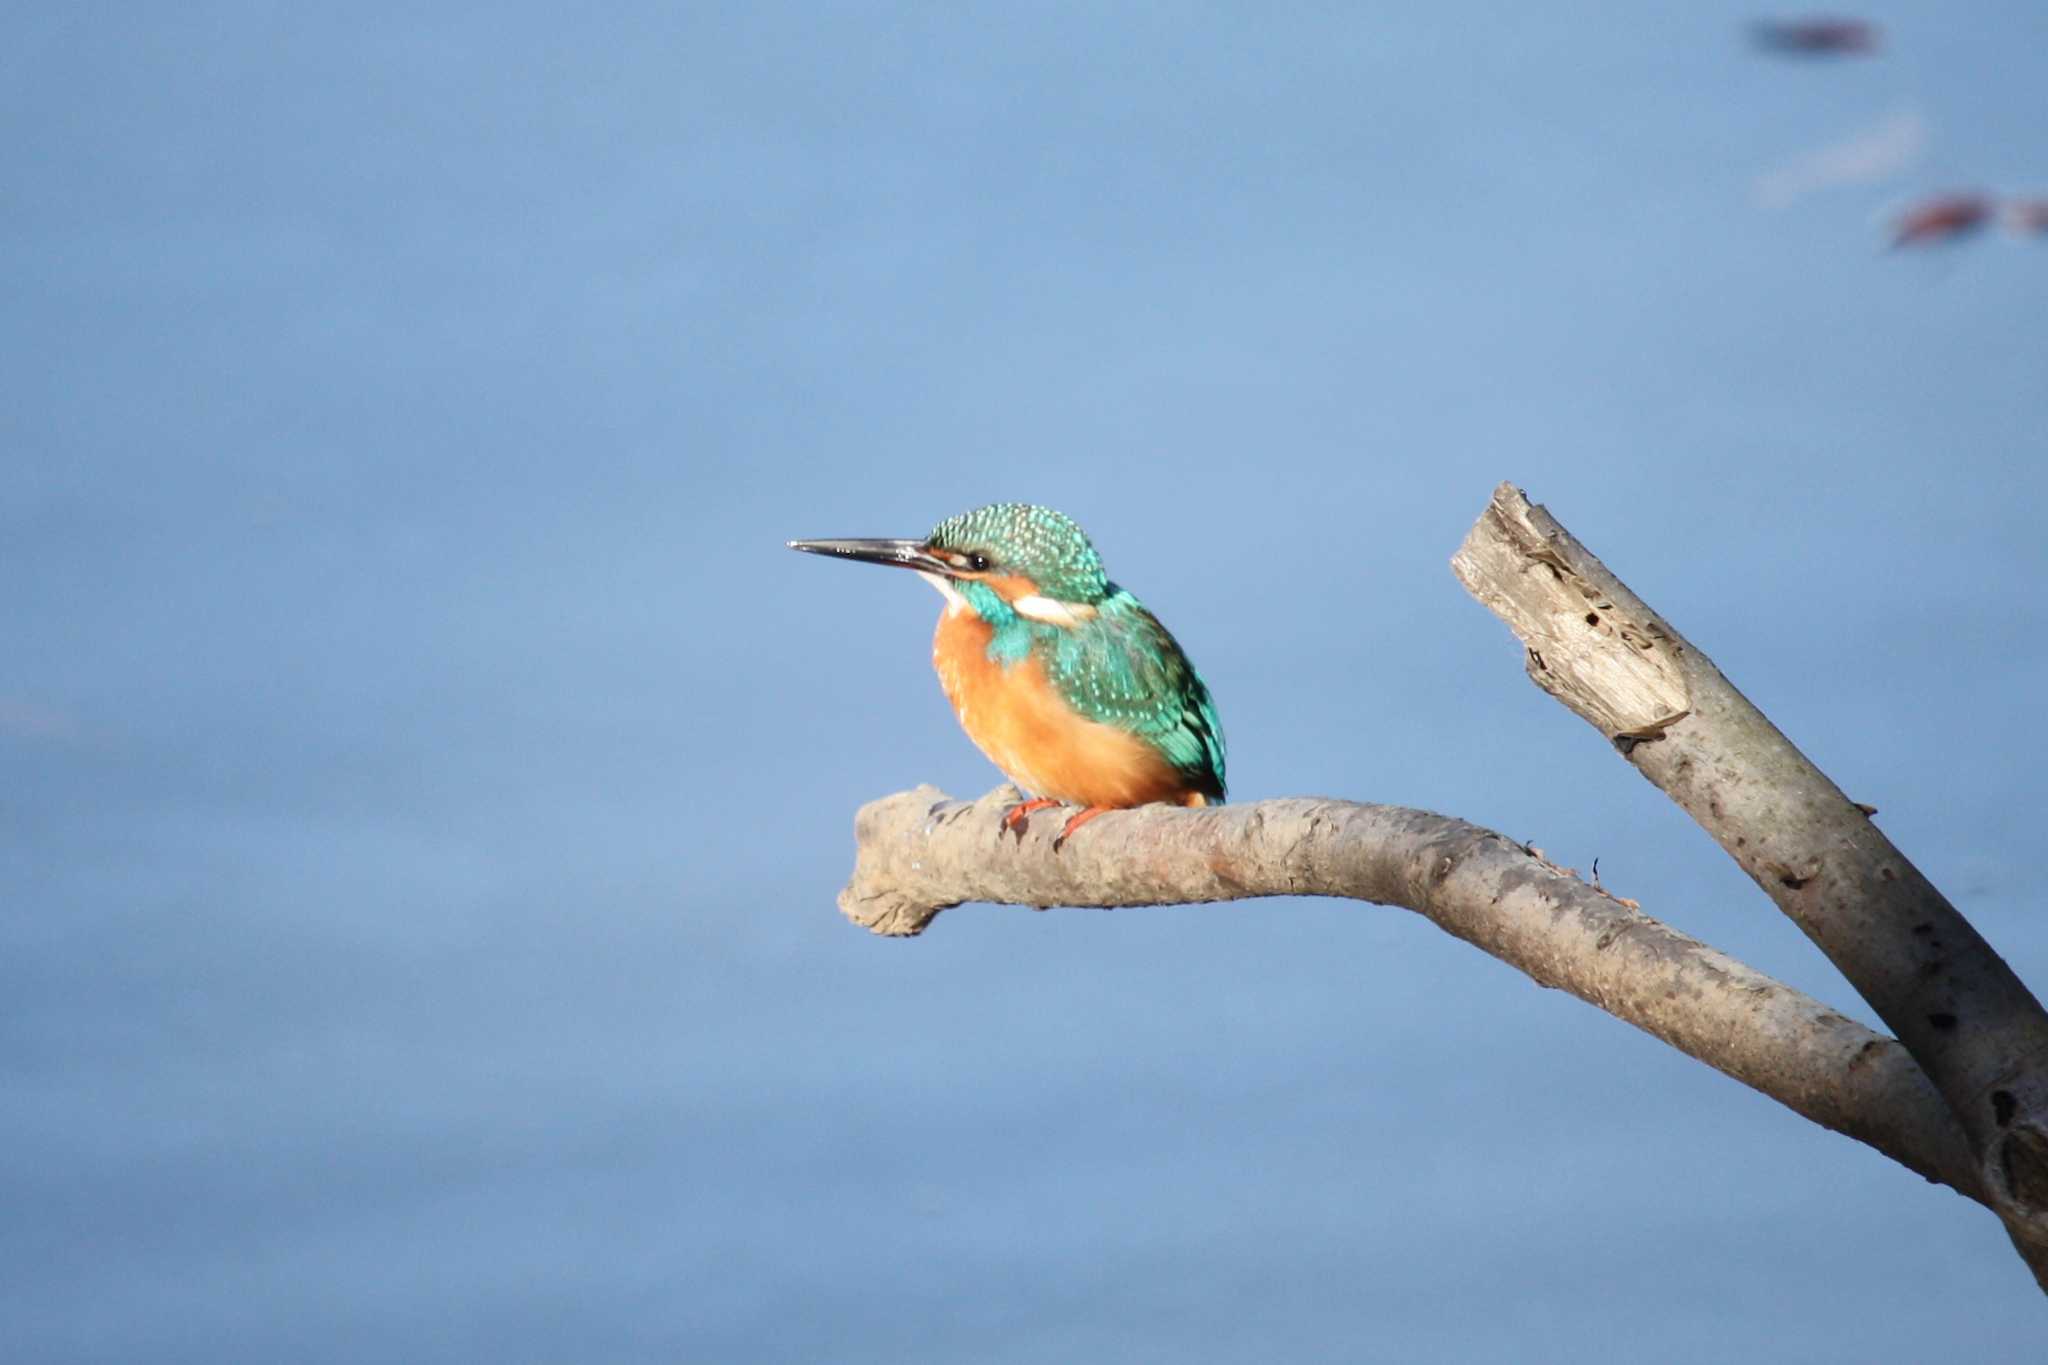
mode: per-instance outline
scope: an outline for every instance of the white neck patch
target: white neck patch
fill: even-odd
[[[1012,600],[1011,606],[1018,614],[1031,620],[1069,629],[1095,617],[1097,613],[1093,606],[1079,603],[1065,603],[1037,594],[1032,594]]]
[[[1030,620],[1063,628],[1072,628],[1096,617],[1097,609],[1091,605],[1079,603],[1064,603],[1036,593],[1012,600],[1009,605],[1020,615]],[[969,603],[951,579],[941,574],[919,570],[918,575],[931,585],[945,599],[947,615],[951,615],[970,609]]]

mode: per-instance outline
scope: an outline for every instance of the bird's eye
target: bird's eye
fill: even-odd
[[[991,562],[986,554],[977,551],[970,553],[967,557],[968,567],[975,572],[983,572],[989,569]]]

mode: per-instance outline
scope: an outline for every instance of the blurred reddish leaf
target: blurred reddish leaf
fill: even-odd
[[[2048,198],[2034,198],[2008,201],[2003,207],[2004,220],[2007,230],[2017,235],[2048,235]]]
[[[1977,231],[1991,219],[1994,206],[1989,197],[1976,193],[1949,193],[1924,199],[1910,206],[1899,215],[1894,224],[1893,247],[1924,246],[1953,241]]]
[[[1752,34],[1758,46],[1770,51],[1794,55],[1836,56],[1841,55],[1866,55],[1878,51],[1881,31],[1873,24],[1855,19],[1813,16],[1804,18],[1759,20],[1752,25]]]

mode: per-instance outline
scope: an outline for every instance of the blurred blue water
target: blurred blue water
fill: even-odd
[[[1447,810],[1534,841],[1671,921],[1859,1015],[1852,993],[1689,824],[1523,679],[1511,637],[1458,590],[1444,563],[1498,480],[1522,483],[1705,649],[1858,799],[2037,985],[2048,948],[2026,881],[2043,751],[2025,707],[2045,692],[2039,325],[2048,257],[1996,238],[1927,260],[1881,255],[1872,216],[1913,189],[2042,175],[2039,11],[1987,4],[1963,20],[1889,10],[1891,55],[1868,63],[1787,67],[1742,47],[1743,9],[1416,7],[1401,13],[613,7],[593,18],[524,6],[410,11],[222,6],[17,14],[0,82],[1,221],[0,836],[0,1356],[27,1361],[1416,1359],[1793,1359],[2029,1359],[2033,1291],[1993,1223],[1970,1206],[1396,912],[1306,902],[1099,915],[964,908],[912,944],[870,941],[833,912],[859,802],[925,780],[971,795],[997,780],[948,719],[925,659],[936,598],[913,582],[786,554],[789,535],[908,535],[977,502],[1029,498],[1068,510],[1196,656],[1224,709],[1234,797],[1326,793]],[[1760,211],[1747,188],[1765,167],[1905,104],[1931,120],[1935,150],[1904,178]]]

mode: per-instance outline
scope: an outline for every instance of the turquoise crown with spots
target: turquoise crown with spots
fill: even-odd
[[[1100,604],[1112,591],[1097,552],[1081,527],[1066,515],[1046,507],[1016,503],[997,503],[978,508],[938,523],[926,541],[932,548],[985,555],[993,572],[1017,574],[1030,579],[1044,596],[1068,603]]]

